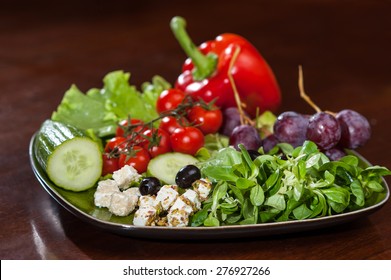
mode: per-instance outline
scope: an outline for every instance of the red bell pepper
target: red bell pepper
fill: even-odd
[[[279,87],[275,77],[270,67],[254,46],[241,36],[229,33],[220,35],[213,40],[205,42],[197,48],[190,39],[185,29],[186,23],[184,19],[180,17],[174,17],[171,21],[171,28],[175,36],[189,58],[184,63],[181,74],[175,83],[175,87],[196,98],[200,98],[207,102],[216,100],[216,105],[222,108],[225,108],[237,106],[234,95],[234,92],[228,76],[229,70],[233,78],[241,100],[245,105],[245,110],[250,116],[254,117],[258,109],[259,114],[267,110],[275,111],[279,107],[281,100],[281,96]],[[231,68],[230,63],[237,48],[239,48],[239,52]]]

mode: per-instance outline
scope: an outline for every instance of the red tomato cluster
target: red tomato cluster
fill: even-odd
[[[204,135],[218,132],[222,123],[222,113],[220,109],[214,106],[210,109],[196,103],[194,106],[186,107],[184,103],[185,98],[191,98],[182,91],[178,89],[170,89],[162,92],[157,101],[156,107],[159,114],[163,115],[168,112],[178,109],[179,106],[183,106],[186,111],[183,117],[166,116],[162,118],[159,128],[169,133],[171,145],[173,151],[194,155],[204,144]],[[194,102],[192,99],[190,102]]]
[[[175,128],[183,127],[186,121],[191,124],[191,126],[198,128],[205,135],[211,133],[216,133],[219,129],[222,123],[222,114],[220,109],[213,105],[208,108],[196,102],[191,108],[186,108],[186,116],[178,119],[171,116],[163,118],[161,126],[171,134]],[[163,114],[177,109],[183,102],[186,98],[190,99],[190,96],[187,95],[182,91],[178,89],[170,89],[162,92],[157,101],[156,107],[159,114]],[[189,100],[193,102],[195,100]]]
[[[220,109],[214,106],[210,109],[197,103],[190,105],[183,106],[186,95],[181,91],[177,89],[170,89],[162,92],[157,101],[156,107],[157,111],[162,117],[158,128],[149,128],[140,120],[136,119],[126,120],[121,122],[116,131],[116,135],[108,141],[105,147],[105,153],[103,156],[103,165],[102,176],[112,173],[126,165],[131,165],[140,173],[146,172],[150,159],[162,154],[173,151],[193,155],[204,145],[204,135],[218,132],[222,122],[222,113]],[[108,154],[113,152],[114,149],[117,149],[119,156],[109,157]],[[129,146],[132,150],[132,156],[126,153],[121,153],[124,149],[128,149]],[[181,110],[181,104],[186,112],[176,112],[179,114],[169,114],[177,110]],[[131,127],[133,133],[127,134],[125,127]],[[154,140],[152,144],[150,140]]]
[[[112,173],[126,165],[132,165],[139,173],[146,172],[151,156],[145,146],[149,146],[148,145],[142,135],[147,132],[142,121],[136,119],[132,119],[130,125],[134,126],[133,131],[137,132],[130,135],[126,135],[124,128],[129,125],[127,119],[121,122],[116,131],[116,135],[107,142],[104,149],[102,174],[103,176]],[[130,146],[132,150],[132,154],[126,153],[126,151]]]

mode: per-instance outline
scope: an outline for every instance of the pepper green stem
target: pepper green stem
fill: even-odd
[[[216,69],[217,63],[217,55],[213,53],[210,53],[207,55],[202,54],[198,47],[194,44],[186,31],[186,22],[184,18],[178,16],[171,19],[170,24],[171,30],[184,51],[191,59],[195,67],[193,71],[193,79],[199,81],[209,77],[213,74]]]

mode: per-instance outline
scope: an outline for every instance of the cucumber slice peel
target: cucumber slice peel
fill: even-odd
[[[101,175],[102,163],[102,157],[98,145],[90,139],[86,137],[76,137],[61,143],[48,158],[47,167],[46,171],[50,179],[58,186],[65,189],[75,191],[82,191],[94,186],[94,185]]]
[[[35,141],[35,155],[40,165],[46,172],[50,180],[59,187],[68,190],[79,192],[93,187],[100,177],[102,170],[102,155],[99,144],[89,137],[85,135],[83,131],[79,130],[74,127],[63,124],[63,123],[50,120],[46,120],[42,125]]]

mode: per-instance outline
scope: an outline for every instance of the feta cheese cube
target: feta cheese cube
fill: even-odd
[[[132,187],[122,192],[122,194],[126,195],[131,201],[131,202],[134,206],[132,212],[134,209],[138,204],[139,197],[141,196],[141,195],[138,188],[134,187]]]
[[[127,189],[132,182],[138,182],[141,177],[141,175],[137,173],[137,170],[133,167],[129,165],[125,165],[125,166],[118,170],[114,172],[113,173],[113,178],[117,183],[120,189]]]
[[[182,196],[181,196],[176,199],[176,200],[169,210],[169,213],[173,212],[175,210],[182,210],[190,215],[192,212],[193,214],[193,208],[192,206],[187,204],[185,200],[184,200]]]
[[[174,203],[169,210],[167,217],[167,225],[173,227],[184,227],[188,225],[190,215],[201,208],[201,202],[199,201],[198,194],[192,190],[188,190],[176,199]]]
[[[130,214],[135,208],[137,204],[137,196],[130,196],[125,194],[121,192],[117,192],[112,194],[110,204],[108,208],[111,213],[118,216],[126,216]]]
[[[189,189],[190,190],[186,190],[186,192],[181,195],[182,199],[188,204],[191,206],[194,212],[200,210],[201,208],[201,204],[198,193],[196,191]]]
[[[156,203],[155,201],[155,197],[154,196],[146,195],[145,196],[141,196],[139,199],[138,206],[139,204],[139,208],[154,207],[155,207]]]
[[[176,186],[167,185],[163,185],[165,186],[162,186],[158,193],[156,197],[156,205],[160,203],[163,210],[166,211],[171,207],[177,198],[178,198],[179,194],[177,191],[177,190]]]
[[[211,182],[207,179],[201,179],[195,181],[192,186],[193,186],[194,192],[195,190],[198,194],[201,201],[205,201],[207,199],[212,188],[212,186]]]
[[[155,225],[155,220],[156,220],[158,216],[156,208],[152,206],[144,206],[146,207],[139,208],[135,213],[133,220],[133,225],[138,226],[148,226]]]
[[[184,210],[176,209],[174,210],[169,212],[167,216],[168,224],[168,226],[173,227],[185,227],[188,225],[189,221],[189,213],[188,213]]]
[[[115,193],[120,192],[117,183],[113,180],[109,179],[107,180],[99,181],[98,184],[96,192],[94,194],[94,204],[98,207],[108,207],[110,206],[111,198],[112,194]]]
[[[141,194],[138,187],[132,187],[122,192],[128,195],[133,195],[139,197],[141,196]]]

